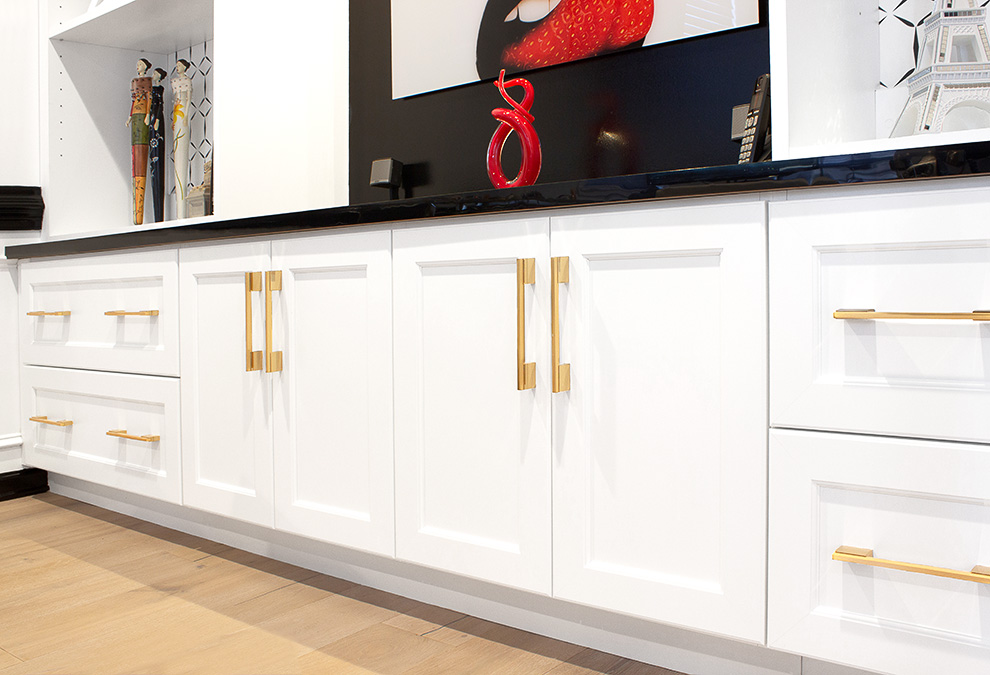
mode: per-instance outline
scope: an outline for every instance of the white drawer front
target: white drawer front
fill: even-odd
[[[181,503],[179,416],[179,384],[178,379],[24,366],[21,379],[24,449],[24,463],[53,472],[175,503]]]
[[[773,426],[887,434],[899,436],[990,442],[990,322],[947,318],[944,314],[990,310],[990,193],[967,189],[938,199],[930,194],[823,201],[813,200],[771,205],[770,260],[771,422]],[[871,309],[881,313],[936,313],[936,318],[835,319],[835,310]]]
[[[21,270],[20,314],[21,330],[21,358],[23,363],[101,370],[178,376],[178,317],[177,254],[174,249],[96,257],[25,262]]]
[[[842,546],[873,550],[873,558],[966,573],[976,566],[990,566],[990,447],[796,431],[771,431],[769,551],[768,644],[772,647],[897,675],[943,673],[985,675],[990,667],[990,584],[836,560],[832,554]]]

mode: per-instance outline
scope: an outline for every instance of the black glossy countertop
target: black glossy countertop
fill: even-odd
[[[927,179],[945,177],[990,175],[990,141],[944,146],[690,169],[545,184],[500,190],[495,189],[230,220],[217,220],[155,229],[9,246],[5,250],[8,259],[76,254],[252,236],[465,215],[498,213],[586,205],[597,205],[783,189]]]

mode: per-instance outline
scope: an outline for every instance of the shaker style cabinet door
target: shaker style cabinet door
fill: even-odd
[[[34,260],[22,263],[19,294],[20,356],[24,364],[173,376],[179,375],[177,256],[175,250],[152,250],[122,254]]]
[[[990,266],[989,189],[940,189],[895,194],[796,199],[770,204],[771,348],[771,425],[781,427],[990,443]]]
[[[270,270],[270,242],[189,248],[180,251],[180,300],[183,311],[180,331],[183,464],[183,504],[265,526],[273,526],[273,497],[271,376],[264,371],[272,361],[266,345],[266,290],[273,296],[272,305],[278,311],[280,299],[267,283],[265,272]],[[282,338],[277,332],[271,340]]]
[[[554,595],[559,598],[753,642],[763,642],[765,609],[766,461],[766,260],[765,207],[759,202],[741,200],[733,204],[656,207],[612,213],[568,215],[551,219],[552,256],[567,259],[566,283],[559,283],[560,363],[570,365],[570,389],[553,395],[554,477]]]
[[[550,431],[548,218],[513,219],[487,218],[461,224],[399,229],[393,233],[393,261],[396,500],[396,554],[398,558],[538,593],[550,593]]]
[[[386,555],[394,554],[392,418],[392,306],[390,231],[333,234],[273,242],[272,268],[281,272],[283,301],[274,322],[285,327],[284,340],[275,347],[283,352],[283,370],[274,377],[275,469],[275,527],[298,534]]]

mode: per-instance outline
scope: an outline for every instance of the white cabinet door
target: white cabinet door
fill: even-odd
[[[183,249],[180,253],[180,300],[183,313],[180,331],[183,465],[183,497],[185,505],[272,527],[273,521],[272,434],[271,377],[264,369],[248,371],[248,350],[265,352],[264,291],[248,293],[245,274],[270,270],[270,242],[265,242]],[[251,309],[252,330],[245,329],[248,305]],[[280,300],[279,293],[272,293],[276,309]]]
[[[275,463],[275,527],[326,541],[388,555],[394,552],[392,429],[392,333],[390,231],[335,234],[273,242],[273,268],[282,272],[283,302],[274,323],[285,327],[284,340],[276,348],[284,351],[283,370],[274,379]]]
[[[393,234],[396,508],[396,554],[399,558],[539,593],[550,593],[550,528],[549,311],[548,218],[506,219],[487,218],[469,223],[397,230]],[[524,285],[525,361],[536,363],[536,388],[519,390],[517,379],[517,259],[535,258],[535,285]]]
[[[569,283],[560,285],[561,361],[570,364],[571,389],[553,396],[554,445],[554,595],[564,599],[756,642],[763,642],[765,613],[766,347],[765,208],[760,202],[740,202],[726,205],[654,208],[552,218],[552,255],[569,257]]]
[[[990,595],[987,591],[990,577],[972,568],[990,566],[990,453],[987,446],[802,431],[774,430],[770,435],[770,494],[768,646],[884,673],[903,675],[984,675],[990,671]],[[841,556],[840,547],[850,547],[870,556]]]
[[[771,422],[773,426],[979,442],[990,442],[990,322],[962,318],[977,310],[990,310],[990,230],[986,222],[990,201],[989,190],[942,188],[904,194],[795,199],[770,205],[771,315]],[[876,310],[849,315],[836,310]]]

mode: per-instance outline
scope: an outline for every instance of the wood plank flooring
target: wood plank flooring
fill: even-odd
[[[52,494],[0,502],[0,675],[311,675],[336,674],[395,675],[478,674],[521,675],[680,675],[671,671],[532,634],[305,570]]]

